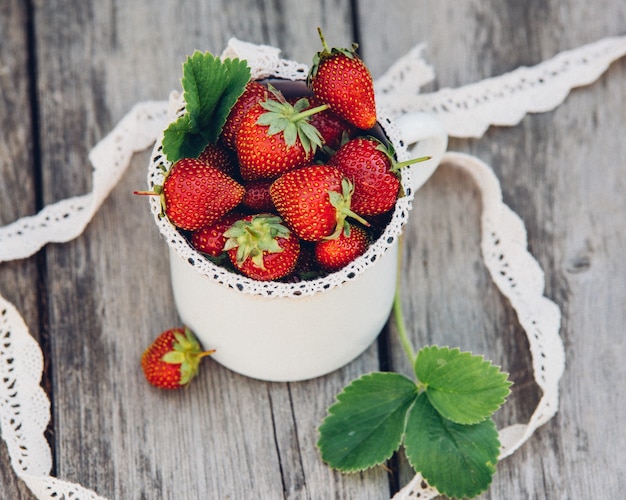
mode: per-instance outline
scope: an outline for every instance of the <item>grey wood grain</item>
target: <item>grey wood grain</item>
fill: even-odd
[[[145,185],[148,151],[135,156],[128,171],[80,238],[64,245],[50,245],[34,258],[0,265],[1,292],[17,306],[47,355],[45,385],[53,401],[52,441],[56,476],[80,483],[110,498],[321,498],[386,498],[413,475],[404,457],[359,475],[340,475],[322,464],[316,448],[317,428],[336,393],[353,377],[383,366],[410,374],[393,325],[360,359],[326,377],[300,383],[265,383],[234,374],[208,359],[196,383],[180,393],[162,393],[144,382],[138,361],[145,346],[160,331],[179,324],[169,285],[167,249],[151,219],[146,201],[130,194]],[[10,0],[0,4],[0,152],[0,225],[32,213],[42,204],[87,192],[92,186],[87,153],[138,100],[166,99],[170,90],[179,88],[181,63],[195,48],[220,53],[230,37],[282,47],[284,56],[306,63],[319,46],[316,27],[321,25],[330,44],[357,42],[375,77],[381,75],[391,63],[421,41],[438,77],[426,90],[458,86],[543,60],[563,51],[606,36],[625,34],[626,6],[618,0],[563,5],[555,0],[522,2],[431,0],[277,2],[229,1],[149,2],[47,0],[26,3]],[[502,184],[504,199],[527,225],[530,249],[546,272],[546,295],[561,306],[567,359],[559,414],[511,457],[500,463],[492,487],[480,498],[618,498],[625,485],[624,404],[626,299],[624,253],[626,238],[624,182],[626,171],[626,61],[617,61],[597,83],[575,91],[555,112],[526,117],[517,128],[491,128],[481,140],[451,140],[450,149],[475,154],[493,167]],[[533,381],[526,340],[512,309],[493,284],[481,260],[478,235],[481,200],[470,179],[452,167],[442,167],[418,194],[404,240],[403,304],[415,345],[448,344],[483,353],[507,369],[516,383],[510,400],[496,417],[499,425],[526,421],[540,394]],[[0,445],[0,489],[4,498],[32,497],[13,475],[5,447]],[[35,59],[29,62],[29,39]]]
[[[451,140],[450,149],[474,154],[492,166],[501,182],[505,202],[526,221],[530,249],[546,273],[546,295],[560,306],[564,314],[561,332],[566,346],[567,367],[561,385],[560,413],[513,456],[503,461],[486,498],[613,498],[623,492],[626,458],[623,451],[626,439],[620,429],[626,414],[621,388],[611,382],[626,379],[622,362],[626,349],[621,333],[626,323],[626,267],[623,262],[626,205],[624,196],[626,107],[626,60],[615,62],[597,84],[574,91],[561,107],[550,113],[528,116],[517,128],[491,128],[481,140]],[[419,346],[433,342],[470,348],[502,364],[516,384],[509,402],[497,416],[499,425],[526,421],[540,393],[533,382],[526,342],[509,304],[498,294],[481,262],[478,246],[480,202],[468,178],[449,167],[439,170],[416,197],[414,212],[406,233],[404,303],[415,344]],[[392,0],[384,6],[367,1],[359,21],[361,32],[369,35],[361,47],[377,72],[386,69],[385,58],[393,60],[412,47],[403,32],[412,32],[417,40],[427,42],[425,53],[438,75],[431,89],[467,84],[523,66],[536,64],[560,52],[612,35],[623,35],[626,24],[626,6],[613,2],[567,5],[557,2],[424,2],[420,4]],[[391,349],[396,366],[408,371],[398,345]],[[403,476],[407,481],[411,473],[403,462]]]
[[[270,385],[238,376],[210,361],[201,379],[187,391],[172,395],[152,390],[144,383],[138,362],[142,351],[155,334],[178,323],[168,282],[167,251],[149,215],[145,200],[131,196],[132,190],[145,185],[146,154],[137,156],[130,169],[79,241],[47,250],[48,285],[52,355],[57,367],[53,374],[56,401],[55,420],[59,477],[80,482],[111,498],[206,498],[277,497],[308,498],[307,487],[324,497],[331,487],[348,499],[373,491],[375,498],[389,494],[387,481],[359,480],[334,474],[321,463],[315,447],[317,420],[313,421],[307,408],[289,404],[290,397],[325,409],[345,380],[339,373],[328,378],[339,382],[314,381],[306,385]],[[166,97],[171,89],[178,89],[182,59],[196,48],[220,52],[230,36],[287,47],[284,56],[297,58],[319,46],[315,26],[322,23],[322,6],[299,7],[290,2],[280,11],[257,2],[248,6],[246,17],[229,14],[233,3],[225,2],[218,9],[197,3],[180,8],[168,3],[161,12],[146,14],[152,4],[85,3],[78,6],[63,2],[40,4],[35,16],[43,21],[58,15],[83,28],[77,34],[61,33],[44,21],[37,25],[38,57],[41,74],[39,93],[57,97],[54,103],[42,97],[42,129],[54,129],[42,147],[47,203],[89,189],[89,172],[81,158],[85,158],[90,146],[137,100]],[[336,5],[344,17],[332,16],[325,31],[342,43],[347,43],[349,14],[346,3]],[[294,12],[312,26],[308,34],[283,29]],[[363,371],[378,364],[375,354],[356,363]],[[175,23],[185,23],[185,29],[170,36]],[[308,485],[308,475],[317,475],[320,483]],[[227,17],[220,22],[210,15],[218,12]],[[295,418],[303,414],[308,417],[302,425]]]
[[[31,82],[29,76],[29,47],[28,10],[23,1],[9,0],[0,4],[0,102],[0,200],[0,225],[7,224],[36,211],[37,204],[36,187],[33,174],[36,164],[36,148],[33,127],[35,109],[31,100]],[[38,293],[40,275],[37,268],[38,256],[23,260],[0,264],[0,287],[5,298],[20,309],[21,314],[33,335],[47,349],[46,333],[40,330],[40,297]],[[32,498],[28,489],[13,473],[8,452],[3,440],[0,444],[0,491],[9,493],[12,498]],[[49,393],[51,384],[45,383],[44,387]]]

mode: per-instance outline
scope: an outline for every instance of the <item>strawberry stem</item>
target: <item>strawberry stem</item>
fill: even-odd
[[[312,108],[307,109],[296,114],[289,119],[293,122],[296,122],[309,117],[315,114],[325,110],[330,107],[327,103],[319,106]]]
[[[322,43],[323,51],[327,53],[331,52],[330,51],[329,46],[328,46],[322,31],[321,27],[318,27],[317,29],[320,39]]]
[[[369,222],[362,217],[351,210],[348,210],[346,213],[347,216],[351,218],[356,220],[367,227],[370,227],[371,225]]]
[[[431,159],[433,157],[431,156],[424,156],[419,158],[411,159],[397,163],[394,164],[392,170],[395,172],[397,172],[403,168],[410,165],[417,163],[426,161]]]
[[[161,205],[161,212],[159,218],[165,216],[165,200],[163,190],[163,186],[159,185],[154,185],[154,191],[133,191],[133,194],[137,195],[146,196],[159,196]]]
[[[217,351],[215,349],[211,349],[211,350],[204,351],[198,354],[198,359],[200,359],[213,354]]]
[[[402,255],[403,235],[400,235],[398,249],[398,259],[397,272],[396,287],[394,296],[393,307],[394,318],[398,332],[399,338],[404,351],[411,365],[414,366],[416,357],[416,355],[412,345],[408,338],[408,335],[406,327],[402,308],[401,297]]]

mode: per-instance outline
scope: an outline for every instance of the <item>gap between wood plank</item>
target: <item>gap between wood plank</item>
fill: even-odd
[[[44,207],[41,142],[40,127],[40,103],[38,93],[38,75],[35,18],[35,9],[32,0],[25,1],[26,9],[26,22],[27,72],[29,83],[28,91],[29,95],[31,120],[31,131],[33,158],[32,170],[33,174],[35,194],[35,210],[39,211]],[[52,409],[54,405],[54,393],[52,381],[53,371],[51,354],[49,320],[47,305],[48,294],[47,290],[48,276],[46,253],[45,246],[36,256],[37,280],[36,301],[38,309],[38,341],[44,357],[44,365],[41,384],[51,402],[50,420],[44,434],[51,449],[52,461],[51,475],[56,476],[57,470],[56,447],[54,416]]]

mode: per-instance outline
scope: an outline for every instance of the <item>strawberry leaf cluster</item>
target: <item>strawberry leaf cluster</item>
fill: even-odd
[[[222,60],[208,52],[195,51],[186,61],[183,66],[183,76],[181,81],[184,93],[185,113],[169,126],[164,132],[163,149],[168,160],[174,162],[182,158],[197,158],[207,144],[216,142],[231,109],[243,92],[251,74],[246,61],[235,58]]]
[[[428,483],[449,497],[474,497],[488,487],[495,472],[500,446],[492,415],[505,401],[510,392],[511,383],[507,379],[507,374],[481,357],[445,347],[431,346],[419,351],[413,366],[417,382],[401,374],[385,372],[367,374],[351,382],[337,397],[337,402],[330,407],[327,416],[319,429],[320,435],[318,443],[322,457],[330,466],[345,472],[360,471],[385,462],[403,444],[409,461],[414,469],[422,474]]]

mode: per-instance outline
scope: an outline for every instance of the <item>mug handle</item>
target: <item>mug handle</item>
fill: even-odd
[[[410,187],[413,194],[423,185],[434,172],[439,164],[446,150],[448,142],[448,135],[441,121],[433,115],[422,112],[406,113],[396,118],[395,122],[398,129],[411,158],[417,158],[425,156],[432,156],[429,160],[417,163],[406,168],[411,168],[411,185],[405,187]]]

